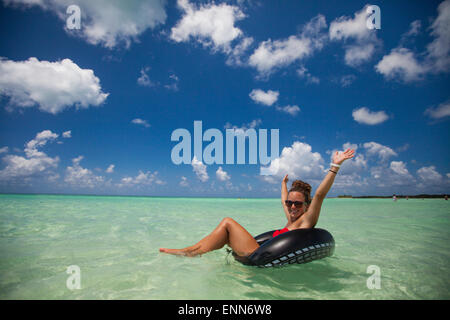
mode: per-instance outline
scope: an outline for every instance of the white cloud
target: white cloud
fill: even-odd
[[[193,170],[196,174],[200,181],[205,182],[209,179],[209,177],[207,173],[206,166],[194,156],[194,157],[191,163]]]
[[[197,5],[186,0],[178,0],[178,6],[184,13],[182,17],[178,22],[176,26],[171,29],[170,38],[177,42],[186,42],[193,40],[199,43],[203,46],[211,49],[212,53],[221,52],[227,55],[226,64],[232,66],[245,66],[247,63],[245,56],[253,43],[254,39],[244,35],[243,31],[235,26],[236,22],[243,20],[246,16],[239,7],[241,3],[236,6],[223,3],[219,4],[211,3]]]
[[[409,143],[405,143],[404,145],[397,148],[396,149],[397,152],[403,152],[409,149],[410,146]]]
[[[224,128],[227,129],[233,129],[235,130],[235,134],[244,134],[246,130],[250,129],[254,129],[258,127],[262,122],[262,120],[260,119],[256,119],[246,124],[241,125],[240,127],[233,125],[228,122],[225,124]]]
[[[295,61],[300,60],[310,55],[313,50],[311,40],[307,38],[299,38],[296,36],[290,36],[288,39],[271,41],[271,39],[262,42],[249,58],[249,65],[256,68],[260,74],[269,74],[277,68],[287,66]]]
[[[320,79],[314,76],[312,76],[304,66],[300,66],[300,67],[301,68],[297,69],[297,73],[300,78],[305,78],[307,81],[307,83],[311,83],[318,84],[320,83]]]
[[[359,174],[367,171],[368,166],[367,161],[363,153],[357,152],[355,157],[344,162],[341,166],[339,173],[339,181],[343,175],[345,176],[341,182],[340,186],[348,186],[347,184],[351,181],[355,183],[358,181],[361,182]],[[358,150],[358,145],[348,142],[343,144],[342,150],[347,150],[348,148],[352,149],[356,151]],[[336,151],[340,152],[342,151],[336,149],[325,152],[330,155],[330,163],[332,162],[332,158]]]
[[[63,132],[62,137],[65,138],[71,138],[71,130]]]
[[[276,109],[279,111],[287,113],[293,116],[295,116],[300,112],[300,108],[296,105],[291,106],[289,105],[287,106],[281,107],[277,106]]]
[[[137,78],[137,83],[142,86],[152,87],[154,84],[150,79],[147,73],[150,69],[149,67],[145,67],[140,70],[140,75],[138,79]]]
[[[405,163],[401,161],[392,161],[390,165],[390,169],[396,174],[393,177],[389,176],[390,180],[391,182],[392,180],[392,185],[410,185],[415,184],[416,180],[409,172],[406,167]]]
[[[115,166],[116,165],[112,164],[106,169],[106,173],[113,173],[114,171]]]
[[[330,23],[329,32],[329,36],[331,40],[345,40],[353,38],[359,40],[365,40],[371,37],[372,30],[368,29],[366,25],[367,15],[366,10],[366,6],[362,9],[354,14],[354,18],[342,16],[336,19]]]
[[[352,113],[353,118],[356,122],[369,125],[374,125],[379,124],[385,121],[389,118],[384,111],[382,111],[374,112],[365,107],[362,107],[358,109],[354,109]]]
[[[423,167],[417,170],[417,173],[422,182],[426,184],[427,185],[431,185],[438,184],[442,183],[443,177],[441,174],[436,171],[436,167],[434,166],[430,166],[428,167]]]
[[[3,153],[7,153],[9,150],[10,149],[6,146],[1,148],[0,149],[0,154]]]
[[[257,103],[269,106],[271,106],[278,100],[279,92],[277,91],[268,90],[267,93],[260,89],[253,89],[249,95],[252,100]],[[300,108],[296,105],[291,106],[290,105],[282,107],[278,106],[275,107],[277,111],[284,112],[290,114],[294,116],[299,112],[300,112]]]
[[[435,166],[434,165],[427,167],[423,167],[416,171],[419,178],[417,185],[421,192],[432,193],[444,193],[448,194],[448,191],[450,187],[450,174],[442,175],[437,171]]]
[[[404,48],[394,48],[389,54],[384,56],[380,62],[375,66],[376,71],[382,74],[385,78],[389,80],[393,80],[398,79],[405,82],[410,82],[419,80],[423,78],[424,74],[428,71],[426,67],[419,63],[415,57],[413,52],[408,49]]]
[[[450,101],[446,101],[448,102],[441,103],[437,108],[433,108],[431,107],[425,110],[424,114],[434,119],[439,119],[444,118],[450,116]]]
[[[49,130],[44,130],[36,135],[35,139],[32,140],[27,143],[24,151],[29,158],[33,157],[37,157],[45,155],[45,154],[37,150],[37,147],[41,147],[43,146],[49,141],[55,140],[58,136],[58,134],[54,133]]]
[[[108,48],[113,48],[123,44],[128,48],[132,41],[138,41],[138,36],[148,29],[154,29],[159,25],[164,24],[167,16],[164,8],[166,0],[136,0],[132,1],[112,0],[97,0],[93,1],[81,0],[2,0],[7,5],[12,5],[24,7],[38,6],[45,10],[53,11],[65,24],[68,17],[66,10],[69,5],[79,5],[81,12],[81,30],[68,30],[66,27],[66,32],[72,35],[81,37],[89,43],[96,45],[98,44]]]
[[[347,46],[344,58],[346,64],[350,66],[357,66],[367,61],[371,58],[375,51],[375,46],[372,42],[367,44],[361,45],[362,44],[356,45],[351,45]]]
[[[347,150],[348,148],[352,149],[356,151],[358,149],[358,145],[357,144],[349,143],[351,142],[347,142],[343,144],[343,150]],[[333,154],[333,152],[330,153]]]
[[[262,120],[260,119],[257,119],[253,120],[249,123],[243,126],[245,126],[249,128],[255,128],[259,126],[262,122]]]
[[[362,9],[354,14],[354,18],[342,16],[331,22],[329,30],[329,38],[333,41],[344,41],[346,44],[349,40],[352,43],[345,46],[345,55],[344,60],[347,65],[355,67],[369,60],[375,52],[381,41],[376,37],[376,29],[371,29],[367,28],[366,21],[368,16],[366,12],[367,5]]]
[[[178,0],[177,4],[184,12],[183,16],[176,26],[172,28],[170,38],[177,42],[187,42],[192,38],[196,40],[206,47],[210,47],[215,51],[220,50],[227,53],[231,53],[231,42],[240,37],[243,33],[239,28],[235,27],[235,22],[244,19],[245,15],[238,7],[222,3],[218,5],[212,3],[199,5],[198,8],[187,0]]]
[[[47,178],[48,181],[53,184],[57,182],[57,181],[60,177],[60,175],[56,173],[56,174],[49,175]]]
[[[0,180],[12,180],[16,178],[26,178],[40,174],[46,171],[51,168],[56,168],[59,161],[59,157],[52,158],[47,156],[43,156],[27,158],[21,156],[13,155],[6,155],[2,160],[6,163],[6,167],[0,171]]]
[[[416,179],[409,173],[404,162],[400,161],[392,161],[389,166],[383,165],[372,167],[370,171],[372,178],[368,182],[373,186],[383,188],[390,188],[400,186],[406,187],[407,186],[411,187],[416,183]]]
[[[7,181],[11,181],[19,179],[26,179],[40,175],[53,174],[50,169],[56,168],[59,162],[59,157],[52,158],[43,152],[38,150],[37,148],[45,146],[48,142],[54,140],[59,136],[49,130],[45,130],[38,133],[35,138],[26,143],[24,149],[26,157],[14,155],[6,155],[1,159],[6,163],[6,167],[2,170],[0,170],[0,180]],[[8,148],[4,151],[7,152]]]
[[[397,154],[395,151],[388,147],[375,142],[368,142],[363,144],[363,147],[368,151],[366,151],[368,156],[377,156],[383,161],[387,160],[388,158],[393,156],[397,156]]]
[[[158,176],[158,172],[156,171],[152,173],[152,172],[148,171],[144,173],[143,171],[139,170],[138,176],[134,177],[126,177],[122,178],[120,183],[116,185],[119,187],[130,187],[134,186],[137,187],[145,185],[150,185],[154,183],[161,185],[165,184],[165,182],[159,179]]]
[[[343,145],[343,149],[351,148],[358,151],[355,157],[343,163],[336,178],[332,191],[341,194],[353,194],[386,192],[399,193],[399,187],[406,192],[441,192],[450,185],[449,174],[445,177],[438,173],[434,166],[418,169],[416,178],[408,171],[406,163],[402,161],[387,161],[390,157],[398,155],[390,148],[374,142],[362,143],[363,148],[351,142],[347,142]],[[279,183],[284,175],[288,174],[291,181],[299,178],[314,185],[320,183],[326,174],[325,166],[329,167],[327,162],[324,167],[324,161],[319,153],[313,153],[310,145],[296,141],[291,147],[284,148],[279,158],[273,161],[268,168],[260,168],[265,171],[262,179],[270,183]],[[331,156],[338,150],[332,150],[325,152]]]
[[[404,35],[410,36],[414,36],[419,34],[420,32],[421,25],[421,21],[419,20],[415,20],[410,24],[410,28],[408,32]]]
[[[369,166],[368,165],[368,161],[362,153],[358,153],[355,157],[351,159],[344,162],[341,167],[339,171],[340,176],[341,175],[350,175],[355,177],[355,175],[362,174],[366,172]],[[346,150],[346,147],[342,149]],[[331,163],[331,158],[330,161]]]
[[[57,62],[41,61],[33,57],[25,61],[21,61],[17,62],[3,59],[0,60],[0,94],[10,98],[9,104],[9,108],[22,107],[24,108],[38,105],[40,110],[49,113],[56,114],[69,107],[74,106],[78,108],[87,108],[90,106],[98,106],[102,104],[109,94],[102,92],[99,79],[95,76],[93,71],[89,69],[82,69],[68,58]]]
[[[420,20],[416,20],[412,22],[411,22],[409,30],[401,36],[400,44],[401,43],[403,43],[407,41],[408,39],[418,35],[420,32],[421,26],[421,22]]]
[[[218,170],[216,172],[216,176],[218,180],[222,181],[226,181],[230,179],[230,177],[227,172],[223,171],[223,170],[221,166],[219,166]]]
[[[229,65],[243,66],[247,63],[243,59],[244,55],[253,43],[254,39],[251,37],[244,37],[240,42],[234,46],[228,54],[227,61],[226,59],[226,64]]]
[[[342,87],[347,87],[351,85],[356,79],[356,76],[351,74],[350,75],[346,75],[342,76],[340,80],[340,85],[341,83]]]
[[[359,192],[366,190],[370,183],[367,178],[363,178],[358,173],[344,174],[341,169],[338,176],[335,181],[332,188],[334,192],[339,192],[339,194],[345,194],[354,192],[356,190]]]
[[[150,67],[143,67],[140,71],[140,75],[137,80],[137,84],[144,87],[155,87],[160,86],[160,82],[158,81],[152,81],[149,76]],[[179,81],[179,77],[172,73],[168,75],[169,81],[166,82],[166,84],[163,84],[163,87],[169,90],[176,91],[180,90],[179,89],[178,85]]]
[[[400,80],[406,82],[418,81],[423,80],[425,75],[432,73],[450,72],[450,34],[448,31],[450,23],[450,0],[445,0],[438,7],[438,15],[429,28],[431,30],[430,35],[434,38],[432,42],[428,44],[425,51],[419,55],[424,57],[419,61],[412,51],[403,47],[404,43],[406,39],[419,33],[420,24],[417,20],[411,23],[410,30],[402,36],[399,46],[383,57],[381,61],[375,66],[376,71],[384,75],[387,80]]]
[[[400,175],[409,175],[409,173],[404,162],[400,161],[392,161],[390,164],[390,169],[396,173]]]
[[[182,176],[179,185],[183,187],[188,187],[189,185],[189,184],[186,177]]]
[[[276,91],[269,90],[266,92],[260,89],[253,89],[249,95],[252,100],[257,103],[269,106],[273,105],[278,99],[279,93],[280,92]]]
[[[100,176],[96,176],[91,170],[81,167],[80,163],[84,156],[79,156],[79,157],[72,159],[72,166],[68,166],[66,169],[66,174],[64,180],[67,183],[75,187],[80,188],[88,188],[92,189],[101,185],[104,183],[104,177]]]
[[[389,157],[394,155],[389,147],[374,143],[368,143],[364,145],[367,154],[363,154],[363,150],[357,153],[353,159],[348,160],[343,163],[340,169],[333,188],[341,190],[344,192],[360,192],[364,190],[370,192],[379,187],[385,190],[394,186],[410,187],[415,184],[416,180],[408,171],[404,162],[400,161],[393,161],[389,163],[385,162]],[[374,155],[382,158],[383,162],[376,162],[375,166],[370,166],[367,157],[373,157]],[[357,150],[358,146],[349,142],[343,144],[343,150],[350,148]],[[363,177],[367,172],[371,173],[369,177]],[[337,150],[328,152],[332,156]]]
[[[342,168],[345,169],[347,168],[349,172],[350,171],[360,172],[366,169],[367,167],[367,161],[364,156],[363,154],[357,154],[354,158],[349,161],[345,162]],[[342,171],[345,173],[345,170]],[[344,150],[346,150],[345,147]]]
[[[266,181],[274,183],[278,181],[288,173],[290,180],[299,178],[304,179],[316,179],[323,178],[323,159],[319,153],[313,152],[311,146],[305,143],[295,141],[292,146],[283,148],[280,157],[271,161],[270,165],[266,168],[263,169],[267,175],[263,177]]]
[[[432,30],[430,34],[435,38],[427,47],[428,58],[432,64],[431,71],[434,72],[448,72],[450,68],[450,35],[449,31],[450,21],[450,0],[446,0],[441,3],[438,7],[438,16],[433,22],[430,28]]]
[[[147,120],[139,119],[141,118],[136,118],[131,121],[131,123],[144,126],[145,127],[149,127],[152,125],[148,124],[148,121]]]
[[[314,48],[321,49],[327,39],[327,35],[323,32],[327,26],[326,20],[324,15],[319,14],[314,17],[305,24],[302,28],[300,35],[303,37],[307,37],[311,39],[313,43]]]
[[[320,31],[327,26],[325,18],[323,15],[318,15],[312,19],[304,26],[301,35],[292,35],[286,39],[273,41],[269,39],[260,43],[258,47],[249,58],[248,64],[257,69],[261,76],[267,76],[279,68],[287,66],[297,61],[299,61],[311,55],[315,50],[319,50],[323,47],[325,39],[324,35]]]
[[[178,87],[179,79],[175,74],[171,74],[169,77],[170,80],[171,78],[171,83],[169,84],[164,85],[165,88],[169,90],[178,91],[179,89]]]

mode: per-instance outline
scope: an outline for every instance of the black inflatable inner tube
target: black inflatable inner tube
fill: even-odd
[[[295,263],[300,264],[309,262],[330,256],[334,253],[335,243],[333,236],[326,230],[318,228],[312,228],[308,229],[298,229],[286,232],[272,238],[272,235],[275,230],[266,232],[255,237],[260,247],[247,257],[240,256],[233,252],[233,255],[236,260],[246,265],[262,267],[277,267]]]

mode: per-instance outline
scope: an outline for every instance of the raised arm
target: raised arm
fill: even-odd
[[[290,222],[290,216],[289,211],[285,203],[285,200],[287,200],[288,196],[287,181],[288,183],[288,175],[287,175],[283,178],[281,186],[281,202],[287,219],[290,224],[291,220]]]
[[[307,211],[297,220],[292,225],[297,228],[301,226],[304,228],[311,228],[315,226],[319,218],[321,208],[323,201],[334,182],[336,175],[339,170],[339,167],[331,166],[325,177],[317,189],[313,199]],[[351,149],[348,149],[343,152],[336,151],[332,158],[333,165],[334,164],[340,165],[346,160],[354,157],[355,151]]]

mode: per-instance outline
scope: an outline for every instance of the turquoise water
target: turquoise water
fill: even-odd
[[[285,218],[279,199],[168,198],[41,195],[0,195],[0,299],[450,299],[450,202],[439,199],[416,199],[393,201],[389,199],[325,199],[318,226],[332,232],[336,242],[335,253],[332,257],[302,265],[294,265],[277,269],[263,269],[241,265],[226,253],[225,248],[196,258],[180,257],[159,253],[159,247],[179,248],[193,244],[212,231],[225,216],[232,217],[254,235],[285,226]],[[81,289],[69,290],[66,284],[69,275],[66,271],[71,264],[79,267]],[[366,273],[369,265],[379,266],[380,274],[380,289],[367,289],[367,280],[373,273]]]

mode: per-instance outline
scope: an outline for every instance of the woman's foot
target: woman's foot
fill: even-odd
[[[183,249],[174,249],[160,248],[159,251],[163,253],[166,253],[176,255],[186,255],[186,254]]]
[[[200,248],[198,247],[186,247],[188,248],[180,249],[176,249],[160,248],[159,250],[160,252],[175,255],[186,256],[193,257],[199,254],[198,249]]]

